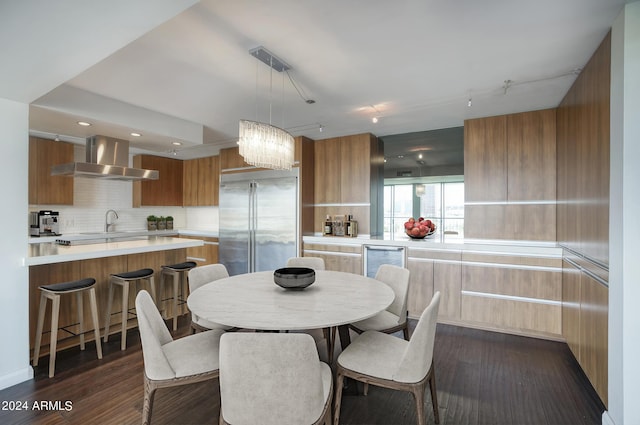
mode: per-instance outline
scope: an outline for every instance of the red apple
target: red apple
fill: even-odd
[[[421,222],[425,220],[423,217],[419,217],[418,221]]]
[[[416,237],[420,235],[420,231],[419,228],[413,228],[411,231],[411,235]]]
[[[409,230],[413,227],[413,223],[409,222],[405,222],[407,223],[404,223],[404,228],[408,230]]]

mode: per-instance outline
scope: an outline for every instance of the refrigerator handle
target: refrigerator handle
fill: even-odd
[[[248,253],[249,251],[248,260],[249,272],[253,272],[256,270],[255,239],[257,222],[256,211],[256,183],[251,181],[249,192],[249,222]]]

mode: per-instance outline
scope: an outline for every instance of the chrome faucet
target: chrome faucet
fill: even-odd
[[[117,219],[119,218],[117,213],[115,210],[111,209],[108,209],[105,215],[105,233],[108,233],[111,226],[114,226],[115,223],[109,223],[109,213],[113,213],[115,215],[115,219]]]

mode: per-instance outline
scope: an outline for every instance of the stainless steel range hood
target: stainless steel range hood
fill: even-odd
[[[97,178],[132,181],[141,180],[156,180],[160,177],[158,170],[151,170],[132,168],[128,166],[129,158],[129,141],[99,135],[90,137],[86,139],[86,162],[78,162],[56,165],[52,167],[51,175],[67,175],[76,177]]]

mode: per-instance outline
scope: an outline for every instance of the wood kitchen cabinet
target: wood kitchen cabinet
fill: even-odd
[[[304,243],[303,256],[321,257],[324,261],[326,270],[339,271],[363,275],[363,265],[362,246],[358,244],[324,244]]]
[[[507,121],[506,116],[492,117],[466,120],[464,124],[464,160],[465,202],[494,202],[507,200]]]
[[[418,318],[429,304],[436,290],[441,293],[441,298],[438,316],[438,320],[442,322],[453,321],[457,323],[460,319],[461,285],[461,265],[460,261],[461,255],[460,251],[445,251],[434,249],[424,249],[410,248],[407,254],[407,268],[411,271],[408,301],[409,317]]]
[[[602,278],[586,268],[590,265],[583,259],[573,256],[563,261],[563,298],[562,309],[563,321],[562,332],[572,352],[598,394],[606,406],[608,398],[608,288]]]
[[[377,235],[381,233],[383,194],[383,148],[381,142],[370,133],[319,140],[314,143],[314,161],[315,169],[314,182],[315,204],[315,232],[320,234],[322,222],[327,215],[343,215],[352,214],[359,223],[359,234]]]
[[[219,201],[220,157],[218,156],[207,157],[183,161],[183,206],[217,206]]]
[[[222,173],[234,172],[249,171],[254,171],[257,169],[249,164],[245,162],[243,158],[239,153],[239,147],[233,147],[229,148],[220,149],[219,155],[220,159],[220,168]]]
[[[42,204],[61,205],[73,205],[74,178],[70,176],[51,176],[51,166],[60,164],[69,163],[74,162],[74,149],[73,144],[65,142],[61,142],[33,137],[29,137],[29,204],[34,205]]]
[[[315,204],[338,203],[342,203],[341,192],[341,186],[342,182],[341,175],[341,138],[333,138],[329,139],[315,141],[314,152],[315,173],[314,182]]]
[[[536,111],[507,115],[507,168],[508,172],[507,181],[507,200],[512,201],[555,201],[556,194],[556,109],[547,109]]]
[[[461,318],[464,322],[490,328],[502,329],[515,333],[535,335],[553,339],[560,339],[562,331],[562,275],[561,271],[562,261],[560,256],[535,256],[505,252],[475,252],[471,251],[462,253]]]
[[[377,155],[377,138],[369,133],[321,140],[315,142],[315,162],[316,166],[315,181],[315,197],[316,203],[369,203],[371,199],[371,179],[372,155]]]
[[[139,181],[133,183],[133,207],[148,206],[183,206],[183,161],[175,159],[150,155],[138,155],[133,158],[134,168],[154,169],[159,171],[159,180]]]
[[[556,241],[556,113],[555,109],[543,110],[485,118],[465,120],[464,164],[465,174],[465,236],[470,238],[545,241]]]
[[[181,238],[204,240],[204,245],[196,247],[187,248],[187,260],[196,262],[198,266],[219,263],[219,239],[214,237],[192,236],[180,235]]]

